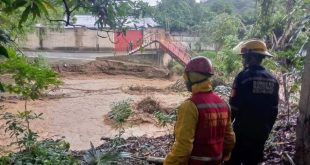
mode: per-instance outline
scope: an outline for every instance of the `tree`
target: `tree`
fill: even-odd
[[[29,21],[31,15],[33,21],[40,17],[44,17],[49,19],[50,21],[63,22],[67,25],[72,25],[71,17],[73,12],[77,11],[80,9],[84,9],[94,15],[98,17],[96,24],[99,30],[104,31],[117,31],[125,33],[127,28],[125,26],[129,21],[127,16],[135,16],[139,15],[139,11],[138,2],[134,2],[130,0],[90,0],[86,1],[74,0],[0,0],[0,20],[5,23],[0,24],[0,56],[4,56],[9,57],[6,48],[8,46],[16,46],[11,36],[14,36],[14,31],[18,35],[20,35],[19,30],[24,27],[25,22]],[[63,6],[64,10],[64,15],[66,15],[66,20],[60,19],[54,20],[50,19],[49,11],[55,11],[55,6]],[[17,22],[12,22],[12,16],[18,19],[18,25],[14,24]],[[0,82],[0,84],[0,91],[4,90]],[[9,30],[9,34],[5,32]]]
[[[211,20],[210,22],[206,22],[200,31],[201,35],[200,40],[201,38],[201,42],[209,44],[216,44],[216,51],[218,51],[223,47],[226,37],[231,35],[232,36],[238,36],[238,31],[241,24],[240,19],[234,16],[224,13],[222,14],[218,15]]]
[[[209,13],[204,9],[206,9],[204,6],[200,5],[193,0],[162,0],[157,6],[156,8],[155,19],[161,26],[166,28],[166,30],[177,31],[182,31],[189,30],[194,26],[204,21],[210,17]]]
[[[206,3],[206,5],[210,11],[215,13],[217,14],[226,13],[231,14],[233,11],[233,5],[232,0],[208,0]]]
[[[62,22],[66,25],[72,25],[72,13],[82,8],[96,15],[98,19],[96,23],[98,29],[108,31],[120,31],[125,33],[126,29],[124,26],[128,21],[127,17],[129,12],[136,12],[135,3],[129,0],[91,0],[87,1],[73,0],[0,0],[0,19],[9,21],[4,25],[1,21],[0,28],[0,74],[6,74],[10,75],[14,83],[8,83],[4,84],[0,82],[0,92],[6,91],[20,95],[25,101],[24,112],[13,113],[0,111],[1,129],[3,128],[15,142],[11,144],[19,146],[20,152],[15,153],[11,153],[7,156],[0,156],[0,164],[71,164],[73,165],[78,164],[77,160],[68,152],[69,148],[69,144],[62,141],[44,140],[39,142],[37,132],[32,131],[30,121],[41,118],[41,114],[36,114],[27,109],[27,101],[30,99],[34,100],[38,99],[41,93],[49,87],[60,83],[56,72],[49,68],[41,64],[39,60],[33,63],[29,63],[27,58],[18,49],[10,36],[6,31],[10,29],[11,23],[19,29],[23,27],[28,20],[29,22],[31,15],[34,22],[39,17],[45,17],[50,19],[49,10],[55,10],[54,5],[64,5],[64,12],[67,16],[65,20],[59,19],[50,21]],[[11,22],[5,18],[13,15],[20,22]],[[0,110],[3,110],[1,106]]]
[[[263,38],[267,41],[268,45],[271,49],[276,51],[280,50],[284,50],[290,47],[298,38],[300,33],[304,31],[306,27],[309,27],[310,16],[310,12],[305,9],[305,5],[303,0],[288,0],[284,1],[278,0],[258,0],[260,11],[257,23],[254,25],[249,34],[249,38]]]
[[[289,94],[300,78],[299,74],[303,71],[303,76],[301,91],[301,96],[299,104],[299,111],[300,113],[297,124],[297,132],[295,160],[297,164],[304,165],[310,164],[310,141],[309,137],[310,131],[310,114],[309,105],[310,101],[309,98],[310,81],[309,76],[310,72],[310,58],[309,51],[310,53],[309,35],[306,30],[309,28],[310,14],[309,10],[306,7],[303,0],[288,0],[284,1],[262,0],[257,0],[260,5],[260,10],[261,10],[258,23],[256,25],[252,30],[252,36],[263,38],[267,41],[269,47],[274,51],[276,58],[277,68],[280,68],[281,75],[283,82],[285,101],[288,111],[288,119],[289,117]],[[308,45],[306,63],[303,68],[303,63],[304,59],[301,55],[302,50],[304,49],[305,45]],[[288,76],[292,76],[293,84],[288,84]]]
[[[77,0],[0,0],[0,21],[5,20],[7,26],[0,25],[0,28],[10,30],[12,25],[18,27],[13,29],[18,29],[31,26],[26,22],[30,22],[33,26],[36,22],[37,18],[42,18],[43,22],[47,23],[46,19],[50,22],[60,22],[66,25],[73,25],[73,19],[74,14],[79,13],[87,13],[91,14],[97,18],[96,23],[98,30],[103,31],[116,31],[125,33],[127,29],[126,24],[132,21],[127,18],[130,16],[136,18],[145,13],[141,13],[143,7],[146,7],[146,4],[139,1],[125,0],[89,0],[85,1]],[[11,17],[15,17],[16,19],[5,19],[8,15]],[[11,20],[19,20],[18,26]]]
[[[310,163],[310,110],[310,105],[309,107],[310,101],[310,49],[310,42],[308,42],[308,47],[307,52],[306,63],[304,69],[302,85],[301,90],[301,95],[299,105],[299,110],[300,114],[298,120],[296,134],[297,132],[296,149],[295,160],[298,165],[309,165]]]

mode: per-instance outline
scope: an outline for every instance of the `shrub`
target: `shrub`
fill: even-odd
[[[199,55],[204,56],[210,59],[211,60],[215,59],[217,54],[216,51],[212,50],[209,50],[201,52],[200,51]]]
[[[30,126],[31,121],[37,119],[41,119],[42,114],[37,114],[27,109],[27,101],[31,99],[34,100],[38,99],[43,91],[47,89],[51,86],[56,86],[60,84],[60,82],[56,73],[48,67],[43,65],[43,60],[38,60],[33,63],[29,63],[26,57],[18,53],[12,49],[8,49],[8,58],[2,61],[0,67],[0,73],[10,74],[15,82],[11,84],[1,84],[0,87],[1,92],[4,89],[11,93],[19,94],[25,101],[24,111],[19,111],[15,113],[0,111],[0,118],[4,130],[13,140],[12,146],[18,146],[19,152],[15,153],[11,153],[7,156],[0,157],[0,164],[9,164],[7,165],[16,164],[33,164],[56,165],[74,165],[79,163],[68,152],[70,145],[63,141],[46,140],[38,141],[38,136],[37,132],[33,131]]]
[[[174,114],[168,114],[158,111],[153,113],[155,114],[154,115],[155,117],[158,121],[160,126],[167,126],[167,124],[172,124],[175,120],[176,122],[176,115]]]
[[[0,164],[8,164],[6,165],[15,164],[34,164],[55,165],[78,165],[78,161],[68,152],[70,145],[67,143],[61,140],[45,140],[41,141],[37,141],[32,145],[30,150],[28,151],[25,150],[17,153],[12,153],[7,156],[0,157]]]
[[[184,66],[181,65],[181,64],[174,60],[171,60],[168,65],[168,69],[173,73],[174,73],[178,75],[182,75],[184,71]]]
[[[46,57],[40,54],[39,53],[38,57],[35,57],[33,61],[33,65],[38,67],[45,68],[50,68],[50,64],[49,66],[48,61]]]
[[[131,100],[126,99],[128,100],[124,100],[117,102],[113,103],[112,105],[112,109],[109,113],[109,117],[114,120],[117,124],[123,124],[129,117],[132,113],[131,105],[130,104]]]

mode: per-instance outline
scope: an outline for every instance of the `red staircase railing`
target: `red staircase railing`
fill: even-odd
[[[146,35],[145,34],[143,44],[139,47],[130,51],[127,55],[131,55],[139,51],[140,49],[150,45],[151,44],[156,42],[160,44],[160,48],[164,50],[166,52],[174,59],[183,65],[186,65],[189,61],[190,60],[193,53],[189,50],[182,44],[172,39],[171,38],[169,34],[155,33],[150,33]]]

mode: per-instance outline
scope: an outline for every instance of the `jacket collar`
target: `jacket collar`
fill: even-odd
[[[265,68],[263,66],[259,65],[253,65],[248,67],[245,69],[254,70],[265,70]]]
[[[212,91],[212,82],[209,80],[207,80],[200,83],[196,84],[195,83],[192,87],[192,93],[193,95],[201,92],[207,92]]]

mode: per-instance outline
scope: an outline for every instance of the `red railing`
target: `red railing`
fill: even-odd
[[[189,50],[182,44],[170,38],[172,37],[168,34],[156,33],[150,33],[144,35],[143,43],[141,47],[145,47],[155,42],[157,42],[160,44],[160,48],[161,48],[169,54],[170,54],[170,56],[179,62],[183,65],[186,65],[191,58],[191,57],[193,53]],[[140,50],[140,48],[136,48],[128,53],[130,55],[134,54],[135,53]]]

